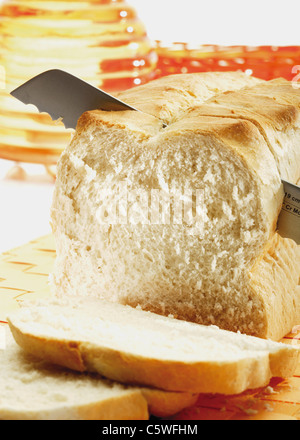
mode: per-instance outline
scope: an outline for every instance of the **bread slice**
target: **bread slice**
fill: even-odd
[[[268,384],[272,376],[286,377],[292,375],[297,365],[299,352],[299,348],[222,330],[214,326],[210,327],[181,321],[133,308],[100,300],[77,299],[71,302],[37,304],[22,309],[7,318],[14,338],[23,349],[50,362],[81,372],[96,372],[108,378],[127,384],[148,386],[170,391],[201,393],[237,394],[247,389],[261,387]]]
[[[108,112],[96,111],[85,113],[79,121],[75,137],[60,159],[52,210],[52,222],[57,248],[57,257],[52,280],[53,292],[57,295],[85,295],[142,308],[163,315],[171,314],[180,319],[275,340],[279,340],[300,322],[300,299],[296,288],[299,282],[300,247],[290,240],[279,237],[275,230],[284,195],[281,178],[296,183],[300,177],[300,91],[284,80],[265,82],[239,74],[208,73],[167,77],[120,94],[121,98],[144,112]],[[163,129],[162,120],[169,125]]]
[[[25,352],[18,347],[11,335],[7,331],[6,348],[0,349],[1,392],[0,403],[0,420],[147,420],[149,413],[159,417],[168,417],[195,403],[198,397],[196,394],[167,392],[155,389],[130,387],[106,380],[95,374],[82,374],[69,371],[61,367],[50,365],[34,356]]]

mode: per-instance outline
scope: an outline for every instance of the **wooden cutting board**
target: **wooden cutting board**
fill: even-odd
[[[273,379],[267,388],[247,392],[237,396],[223,396],[201,395],[195,407],[183,411],[172,419],[181,420],[300,420],[300,363],[295,376],[289,379]],[[30,300],[37,300],[46,298],[50,296],[50,291],[48,283],[48,279],[53,267],[56,253],[54,240],[51,235],[40,238],[20,247],[0,255],[0,325],[5,326],[7,314],[18,308],[20,303],[25,299]],[[290,344],[300,344],[300,322],[299,327],[295,327],[292,333],[286,336],[283,342]]]

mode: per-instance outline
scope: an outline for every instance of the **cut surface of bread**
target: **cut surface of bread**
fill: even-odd
[[[299,351],[296,347],[226,331],[213,326],[209,327],[165,317],[133,308],[100,300],[75,299],[70,302],[44,303],[27,306],[7,318],[13,335],[18,344],[27,351],[48,361],[82,372],[96,372],[108,378],[127,384],[148,386],[166,390],[196,393],[238,394],[247,389],[256,388],[267,385],[272,376],[286,377],[292,375],[297,364]]]
[[[171,314],[180,319],[207,325],[216,325],[224,329],[279,341],[300,321],[299,310],[300,299],[296,289],[300,276],[300,247],[290,240],[277,236],[276,226],[284,195],[281,178],[296,184],[300,177],[300,91],[284,80],[267,82],[236,73],[210,73],[167,77],[119,95],[122,100],[138,108],[141,112],[109,112],[96,111],[85,113],[79,121],[75,137],[60,159],[52,208],[52,222],[57,248],[57,257],[52,280],[55,295],[85,295],[142,308],[163,315]],[[169,125],[165,129],[162,121]]]
[[[58,366],[51,365],[20,349],[11,336],[7,331],[6,349],[0,349],[1,394],[0,399],[0,419],[5,420],[148,420],[148,412],[158,417],[168,417],[195,403],[198,397],[196,394],[167,392],[155,389],[127,387],[105,379],[96,374],[77,373]]]
[[[0,419],[5,420],[87,420],[91,419],[98,420],[136,419],[147,420],[148,416],[147,402],[137,389],[127,389],[121,385],[84,374],[75,373],[46,363],[21,350],[14,341],[8,343],[5,350],[0,350],[1,389],[0,404]]]

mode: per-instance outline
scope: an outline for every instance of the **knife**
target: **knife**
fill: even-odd
[[[289,238],[293,239],[299,246],[300,244],[300,187],[285,181],[282,181],[284,186],[285,195],[283,205],[278,221],[278,231],[282,237]]]
[[[76,129],[77,121],[84,112],[92,110],[99,109],[106,111],[120,111],[129,110],[138,111],[136,109],[82,80],[68,73],[61,70],[55,69],[43,73],[35,77],[11,92],[11,95],[26,104],[33,104],[38,108],[39,112],[45,112],[49,114],[53,120],[57,120],[61,118],[66,128]]]
[[[34,104],[40,112],[48,112],[53,120],[57,120],[61,118],[66,128],[76,129],[77,121],[84,112],[99,109],[106,111],[123,111],[128,110],[135,111],[139,110],[123,102],[101,90],[78,78],[68,73],[61,70],[55,69],[43,73],[35,77],[11,92],[10,94],[25,104]],[[282,210],[279,217],[278,224],[278,232],[283,237],[292,239],[300,246],[300,187],[282,180],[285,194]]]

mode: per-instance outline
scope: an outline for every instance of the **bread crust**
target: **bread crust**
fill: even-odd
[[[300,248],[294,241],[283,238],[276,232],[273,237],[268,243],[264,251],[255,262],[249,273],[249,282],[254,294],[260,296],[264,308],[265,324],[262,328],[261,332],[258,336],[266,339],[279,340],[285,335],[289,333],[293,327],[297,325],[300,321],[299,304],[299,292],[297,288],[299,280],[300,254]]]
[[[144,113],[152,115],[168,124],[175,122],[189,108],[193,105],[201,104],[211,98],[215,95],[230,90],[237,90],[247,86],[253,86],[264,82],[256,78],[247,76],[240,72],[212,73],[208,72],[206,73],[184,74],[167,76],[138,87],[119,93],[119,98],[127,103],[135,106]]]
[[[146,400],[147,400],[149,413],[156,417],[163,418],[172,416],[180,412],[184,409],[194,406],[198,400],[199,395],[194,393],[173,392],[169,392],[156,389],[146,388],[141,388],[141,391]]]

